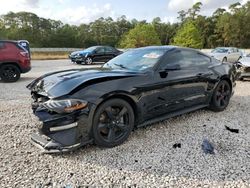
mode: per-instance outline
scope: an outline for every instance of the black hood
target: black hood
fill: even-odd
[[[47,96],[50,98],[55,98],[60,97],[66,95],[70,93],[78,87],[83,85],[86,86],[93,84],[98,83],[105,81],[124,78],[139,75],[139,73],[122,71],[117,70],[103,69],[75,69],[77,70],[72,70],[60,71],[43,75],[30,83],[30,84],[26,87],[32,91],[42,95]]]
[[[92,52],[84,51],[85,50],[81,51],[76,51],[71,53],[70,55],[72,56],[76,56],[81,55],[79,56],[84,56],[88,54],[92,54]]]

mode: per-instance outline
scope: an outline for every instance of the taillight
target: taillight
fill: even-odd
[[[28,57],[28,52],[22,51],[19,53],[24,57]]]

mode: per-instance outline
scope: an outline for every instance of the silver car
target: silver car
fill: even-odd
[[[209,53],[211,54],[209,55],[223,62],[229,62],[233,63],[238,61],[242,56],[242,52],[238,49],[233,47],[218,47],[211,51],[213,52]]]
[[[250,54],[249,54],[245,56],[242,57],[244,58],[241,58],[237,64],[238,71],[239,70],[240,70],[240,74],[239,78],[240,80],[244,80],[244,78],[248,78],[246,77],[250,78]]]

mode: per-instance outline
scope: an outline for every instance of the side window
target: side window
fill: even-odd
[[[181,51],[174,51],[176,52],[172,52],[168,54],[164,57],[163,61],[160,66],[160,69],[165,69],[168,64],[175,65],[180,65],[183,58],[182,57]]]
[[[0,42],[0,50],[5,48],[5,43],[4,42]]]
[[[105,52],[104,48],[98,48],[96,51],[97,54],[101,54]]]
[[[201,54],[197,52],[191,52],[190,50],[189,54],[190,56],[189,58],[192,63],[192,65],[197,66],[203,66],[207,65],[211,63],[211,61],[210,57],[208,57],[205,55]]]
[[[211,63],[211,59],[208,57],[195,51],[187,50],[180,50],[170,54],[165,57],[164,65],[160,68],[164,68],[167,64],[173,64],[173,65],[177,64],[179,65],[181,69],[186,69],[199,66],[203,66],[207,65]]]
[[[113,53],[114,51],[115,50],[111,47],[105,47],[105,52],[108,53]]]

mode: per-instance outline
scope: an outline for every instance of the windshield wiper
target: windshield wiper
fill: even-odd
[[[117,64],[115,63],[113,64],[119,67],[125,69],[129,69],[127,67],[121,64]]]

